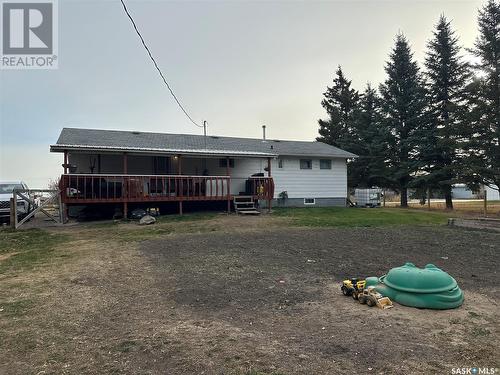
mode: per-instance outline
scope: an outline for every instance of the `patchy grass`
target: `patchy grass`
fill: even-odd
[[[491,334],[491,331],[486,328],[480,327],[481,326],[477,326],[473,328],[472,329],[471,334],[476,337],[487,336]]]
[[[0,255],[8,255],[9,253],[13,254],[0,262],[0,274],[10,270],[18,271],[31,269],[37,265],[45,262],[52,257],[56,246],[64,242],[69,241],[69,237],[58,233],[56,234],[40,229],[19,230],[21,231],[3,230],[0,231]],[[64,254],[59,254],[58,257],[64,257]]]
[[[190,222],[197,221],[210,220],[215,218],[220,215],[220,213],[214,212],[198,212],[194,213],[190,213],[182,215],[172,214],[168,215],[164,215],[156,217],[157,223],[167,223]],[[138,223],[138,220],[112,220],[114,221],[109,221],[86,223],[82,223],[82,226],[89,229],[106,229],[116,227],[121,224],[128,223]]]
[[[0,301],[0,313],[8,317],[18,317],[22,316],[26,314],[28,309],[33,306],[33,301],[29,299],[23,299],[16,301],[10,302],[4,301]]]
[[[118,344],[115,348],[116,351],[124,353],[130,352],[132,350],[138,346],[137,342],[132,340],[125,340]]]
[[[198,212],[196,213],[192,213],[181,215],[164,215],[157,218],[158,222],[162,223],[177,222],[185,222],[196,221],[211,220],[222,214],[215,212]]]
[[[94,236],[102,236],[107,240],[112,240],[121,242],[140,241],[146,240],[162,236],[185,233],[204,233],[218,230],[222,227],[214,219],[221,214],[210,212],[204,212],[181,215],[167,215],[158,217],[156,223],[151,225],[139,225],[138,220],[128,221],[118,221],[102,223],[82,224],[83,233]]]
[[[484,211],[484,201],[481,199],[471,200],[467,200],[453,199],[453,205],[455,213],[465,215],[474,214],[482,214]],[[489,215],[500,215],[500,200],[487,200],[487,210]],[[446,203],[443,201],[439,201],[431,200],[431,210],[446,211]],[[415,202],[410,202],[409,204],[410,208],[422,210],[427,210],[428,208],[427,203],[423,205]],[[398,206],[400,202],[388,202],[386,203],[392,207]]]
[[[300,226],[323,227],[372,227],[402,225],[438,225],[445,224],[450,213],[431,212],[408,209],[382,208],[369,209],[355,208],[327,207],[329,208],[276,208],[274,214],[278,216],[291,218],[293,224]]]
[[[163,373],[216,373],[248,375],[366,373],[369,365],[374,373],[394,373],[419,368],[422,373],[444,372],[465,357],[476,363],[490,363],[497,368],[496,353],[498,311],[492,301],[495,291],[487,280],[495,280],[499,234],[436,226],[413,228],[415,217],[407,227],[361,228],[349,227],[312,229],[291,228],[309,215],[331,225],[330,216],[358,215],[355,226],[362,225],[367,216],[384,212],[400,220],[405,210],[277,210],[277,214],[252,217],[232,215],[187,215],[181,218],[169,217],[151,226],[123,223],[101,226],[74,225],[47,231],[29,231],[31,239],[21,240],[26,231],[0,233],[2,256],[26,251],[23,247],[50,247],[59,240],[49,232],[67,235],[72,241],[57,246],[46,265],[8,278],[0,274],[0,372],[13,375],[45,373]],[[465,307],[444,312],[414,309],[397,305],[387,312],[364,307],[341,295],[338,284],[345,275],[379,275],[408,260],[420,265],[435,263],[454,276],[467,294]],[[67,246],[73,256],[63,262],[54,258],[64,253]],[[360,322],[361,329],[353,330],[346,321]],[[140,244],[121,241],[153,239]],[[202,233],[202,235],[176,235],[176,233]],[[374,336],[381,344],[373,347]]]

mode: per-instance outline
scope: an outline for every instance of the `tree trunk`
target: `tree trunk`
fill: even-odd
[[[404,208],[407,208],[408,206],[408,192],[406,187],[405,187],[401,189],[400,202],[400,206]]]
[[[452,190],[451,186],[446,186],[445,190],[444,188],[444,193],[446,204],[446,209],[451,210],[453,210],[452,194]]]

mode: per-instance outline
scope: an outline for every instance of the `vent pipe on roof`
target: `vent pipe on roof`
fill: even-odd
[[[263,142],[266,142],[266,125],[262,125],[263,133]]]

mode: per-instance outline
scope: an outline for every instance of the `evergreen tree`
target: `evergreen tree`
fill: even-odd
[[[354,124],[359,140],[356,146],[352,148],[352,152],[359,156],[348,164],[348,170],[349,186],[356,187],[386,186],[386,172],[385,168],[386,160],[386,155],[388,147],[386,142],[388,137],[382,124],[382,118],[380,112],[380,98],[375,90],[368,84],[364,92],[360,96],[359,106],[354,115]]]
[[[401,193],[401,207],[408,207],[408,188],[421,163],[418,157],[422,144],[423,129],[425,124],[424,108],[425,104],[425,95],[420,72],[407,40],[403,34],[398,34],[389,60],[386,64],[385,69],[388,77],[380,87],[382,98],[382,111],[384,118],[384,124],[387,128],[388,160],[390,186]]]
[[[489,0],[479,12],[478,22],[480,34],[476,41],[472,52],[481,60],[476,67],[480,77],[469,87],[469,101],[470,107],[469,118],[471,129],[469,136],[468,149],[469,158],[466,165],[470,184],[482,183],[500,187],[500,3],[496,0]]]
[[[317,140],[349,151],[357,143],[358,139],[353,123],[354,115],[359,98],[358,92],[351,88],[351,81],[346,79],[340,66],[339,66],[336,72],[336,76],[332,87],[328,87],[321,104],[326,110],[329,117],[328,120],[319,120],[319,136]]]
[[[465,89],[469,75],[467,64],[462,61],[458,39],[450,26],[450,23],[445,17],[441,16],[433,33],[432,39],[428,42],[425,63],[427,80],[426,84],[428,101],[428,121],[421,149],[421,159],[424,165],[423,169],[427,173],[419,179],[425,179],[426,187],[438,187],[444,195],[447,209],[453,209],[452,196],[452,184],[457,181],[461,162],[458,153],[461,130],[461,125],[464,119],[463,110],[466,104],[465,95]]]

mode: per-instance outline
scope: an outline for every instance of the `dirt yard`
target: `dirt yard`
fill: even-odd
[[[56,242],[50,256],[32,266],[21,268],[5,265],[0,276],[0,374],[383,374],[402,373],[423,374],[438,373],[449,374],[456,367],[498,367],[499,317],[498,309],[500,233],[442,226],[396,226],[377,228],[306,228],[293,225],[284,217],[256,217],[217,216],[209,218],[161,223],[148,227],[126,224],[87,225],[51,230],[51,236],[66,236]],[[378,276],[407,261],[420,265],[434,263],[454,276],[466,294],[465,304],[459,309],[445,311],[433,311],[408,308],[397,304],[388,311],[361,305],[340,293],[339,284],[344,276]],[[10,258],[4,256],[0,262],[8,262]]]

